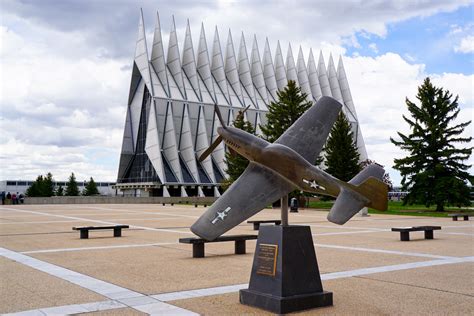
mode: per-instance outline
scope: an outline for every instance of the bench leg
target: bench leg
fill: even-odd
[[[121,237],[121,228],[114,228],[114,237]]]
[[[244,240],[238,240],[240,241],[235,241],[235,254],[245,254],[246,252],[246,241]]]
[[[469,220],[469,216],[465,215],[464,217],[464,221],[468,221]]]
[[[433,239],[433,230],[426,230],[425,233],[425,239]]]
[[[203,258],[205,256],[204,253],[204,243],[195,243],[197,244],[193,244],[193,258]]]
[[[400,232],[400,237],[401,241],[407,241],[411,240],[409,238],[409,232]]]
[[[89,231],[87,230],[80,230],[80,239],[88,239]]]
[[[253,230],[259,230],[259,228],[260,224],[258,223],[253,223]]]
[[[457,216],[453,216],[453,221],[457,221],[458,220]]]

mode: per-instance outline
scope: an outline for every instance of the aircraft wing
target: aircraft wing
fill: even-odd
[[[315,105],[309,108],[285,133],[276,140],[276,143],[284,145],[293,149],[308,161],[313,164],[326,142],[326,140],[334,123],[337,119],[340,110],[343,106],[333,98],[322,96]]]
[[[192,232],[201,237],[208,240],[212,240],[254,215],[268,205],[295,189],[296,187],[271,170],[251,162],[244,172],[228,189],[191,227]]]

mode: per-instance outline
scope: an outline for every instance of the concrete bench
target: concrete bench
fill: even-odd
[[[207,243],[221,242],[234,241],[235,243],[235,254],[246,254],[246,240],[253,240],[257,239],[257,235],[229,235],[227,236],[222,236],[210,241],[200,238],[180,238],[179,243],[193,244],[193,258],[202,258],[205,256],[204,245]]]
[[[113,226],[98,226],[78,227],[74,227],[71,229],[80,231],[80,239],[88,239],[90,230],[107,230],[109,229],[114,231],[114,237],[121,237],[121,233],[122,229],[127,228],[129,228],[129,225],[115,225]]]
[[[252,224],[253,224],[253,229],[255,230],[259,230],[260,224],[265,223],[274,223],[275,225],[279,225],[281,224],[281,220],[250,220],[252,221],[247,221],[247,223]]]
[[[454,221],[458,221],[458,217],[463,217],[464,221],[468,221],[469,220],[469,216],[474,216],[471,214],[448,214],[449,217],[452,217],[453,222]]]
[[[425,233],[425,239],[433,239],[433,231],[436,230],[441,230],[441,226],[418,226],[414,227],[397,227],[390,229],[393,231],[400,232],[400,240],[403,241],[408,241],[410,240],[409,235],[410,232],[417,231],[424,231]]]

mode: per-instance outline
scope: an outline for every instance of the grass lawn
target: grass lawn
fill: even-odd
[[[402,215],[421,216],[447,217],[447,214],[456,213],[474,213],[474,210],[466,208],[450,207],[445,207],[446,211],[442,212],[436,212],[435,210],[436,206],[427,207],[423,205],[405,205],[405,207],[401,201],[388,201],[388,211],[379,211],[369,208],[369,213],[372,214]],[[309,208],[326,209],[330,209],[335,201],[311,201],[309,207]]]

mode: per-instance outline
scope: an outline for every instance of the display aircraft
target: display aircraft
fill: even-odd
[[[273,143],[234,127],[225,125],[217,105],[215,111],[222,125],[216,129],[219,135],[214,142],[199,158],[202,162],[218,145],[223,140],[230,150],[238,153],[250,161],[248,166],[241,176],[227,189],[191,227],[191,231],[204,239],[213,240],[295,189],[307,192],[332,196],[337,198],[327,217],[329,221],[338,224],[344,224],[364,207],[369,207],[379,210],[387,210],[387,185],[381,181],[385,170],[379,165],[369,165],[348,182],[340,180],[323,171],[313,164],[323,147],[331,129],[342,107],[341,103],[330,97],[322,97],[319,101],[307,110],[290,128]]]

